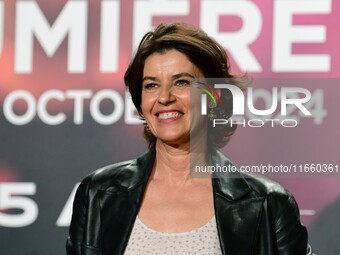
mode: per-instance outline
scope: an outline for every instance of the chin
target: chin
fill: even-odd
[[[176,135],[170,136],[172,135],[168,135],[166,136],[158,136],[157,139],[158,140],[163,143],[171,145],[177,145],[186,144],[190,143],[190,137],[186,136],[180,136]]]

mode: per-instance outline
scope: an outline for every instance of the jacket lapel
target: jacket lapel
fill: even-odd
[[[231,255],[242,254],[255,254],[257,233],[263,207],[264,197],[256,198],[251,198],[250,194],[251,190],[247,183],[241,174],[237,172],[232,174],[222,173],[213,175],[213,179],[214,201],[216,220],[222,253]],[[212,164],[217,163],[220,165],[233,165],[230,161],[218,152],[212,156]]]
[[[155,153],[152,149],[136,160],[136,164],[129,166],[129,170],[134,174],[131,178],[135,178],[135,184],[131,187],[120,187],[110,190],[100,191],[101,221],[101,240],[102,254],[104,255],[123,254],[127,244],[140,206],[147,181],[152,168]]]

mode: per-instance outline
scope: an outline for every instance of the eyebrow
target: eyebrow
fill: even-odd
[[[174,80],[184,76],[189,77],[194,79],[195,77],[191,74],[186,72],[182,72],[177,74],[176,74],[172,76],[173,81]],[[142,81],[149,80],[155,81],[158,79],[155,77],[150,76],[147,76],[143,77]]]

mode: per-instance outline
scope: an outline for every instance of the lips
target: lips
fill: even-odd
[[[183,113],[176,111],[168,111],[164,112],[160,112],[156,114],[156,115],[159,120],[163,120],[176,119],[181,117],[182,115],[183,117]]]

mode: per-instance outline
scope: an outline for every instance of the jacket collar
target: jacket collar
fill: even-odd
[[[249,193],[251,190],[249,186],[240,172],[236,171],[232,172],[216,172],[212,174],[213,184],[214,189],[215,193],[224,198],[230,201],[235,201],[240,199]],[[226,157],[218,151],[216,151],[210,155],[210,166],[223,166],[227,169],[236,169],[233,163]]]

